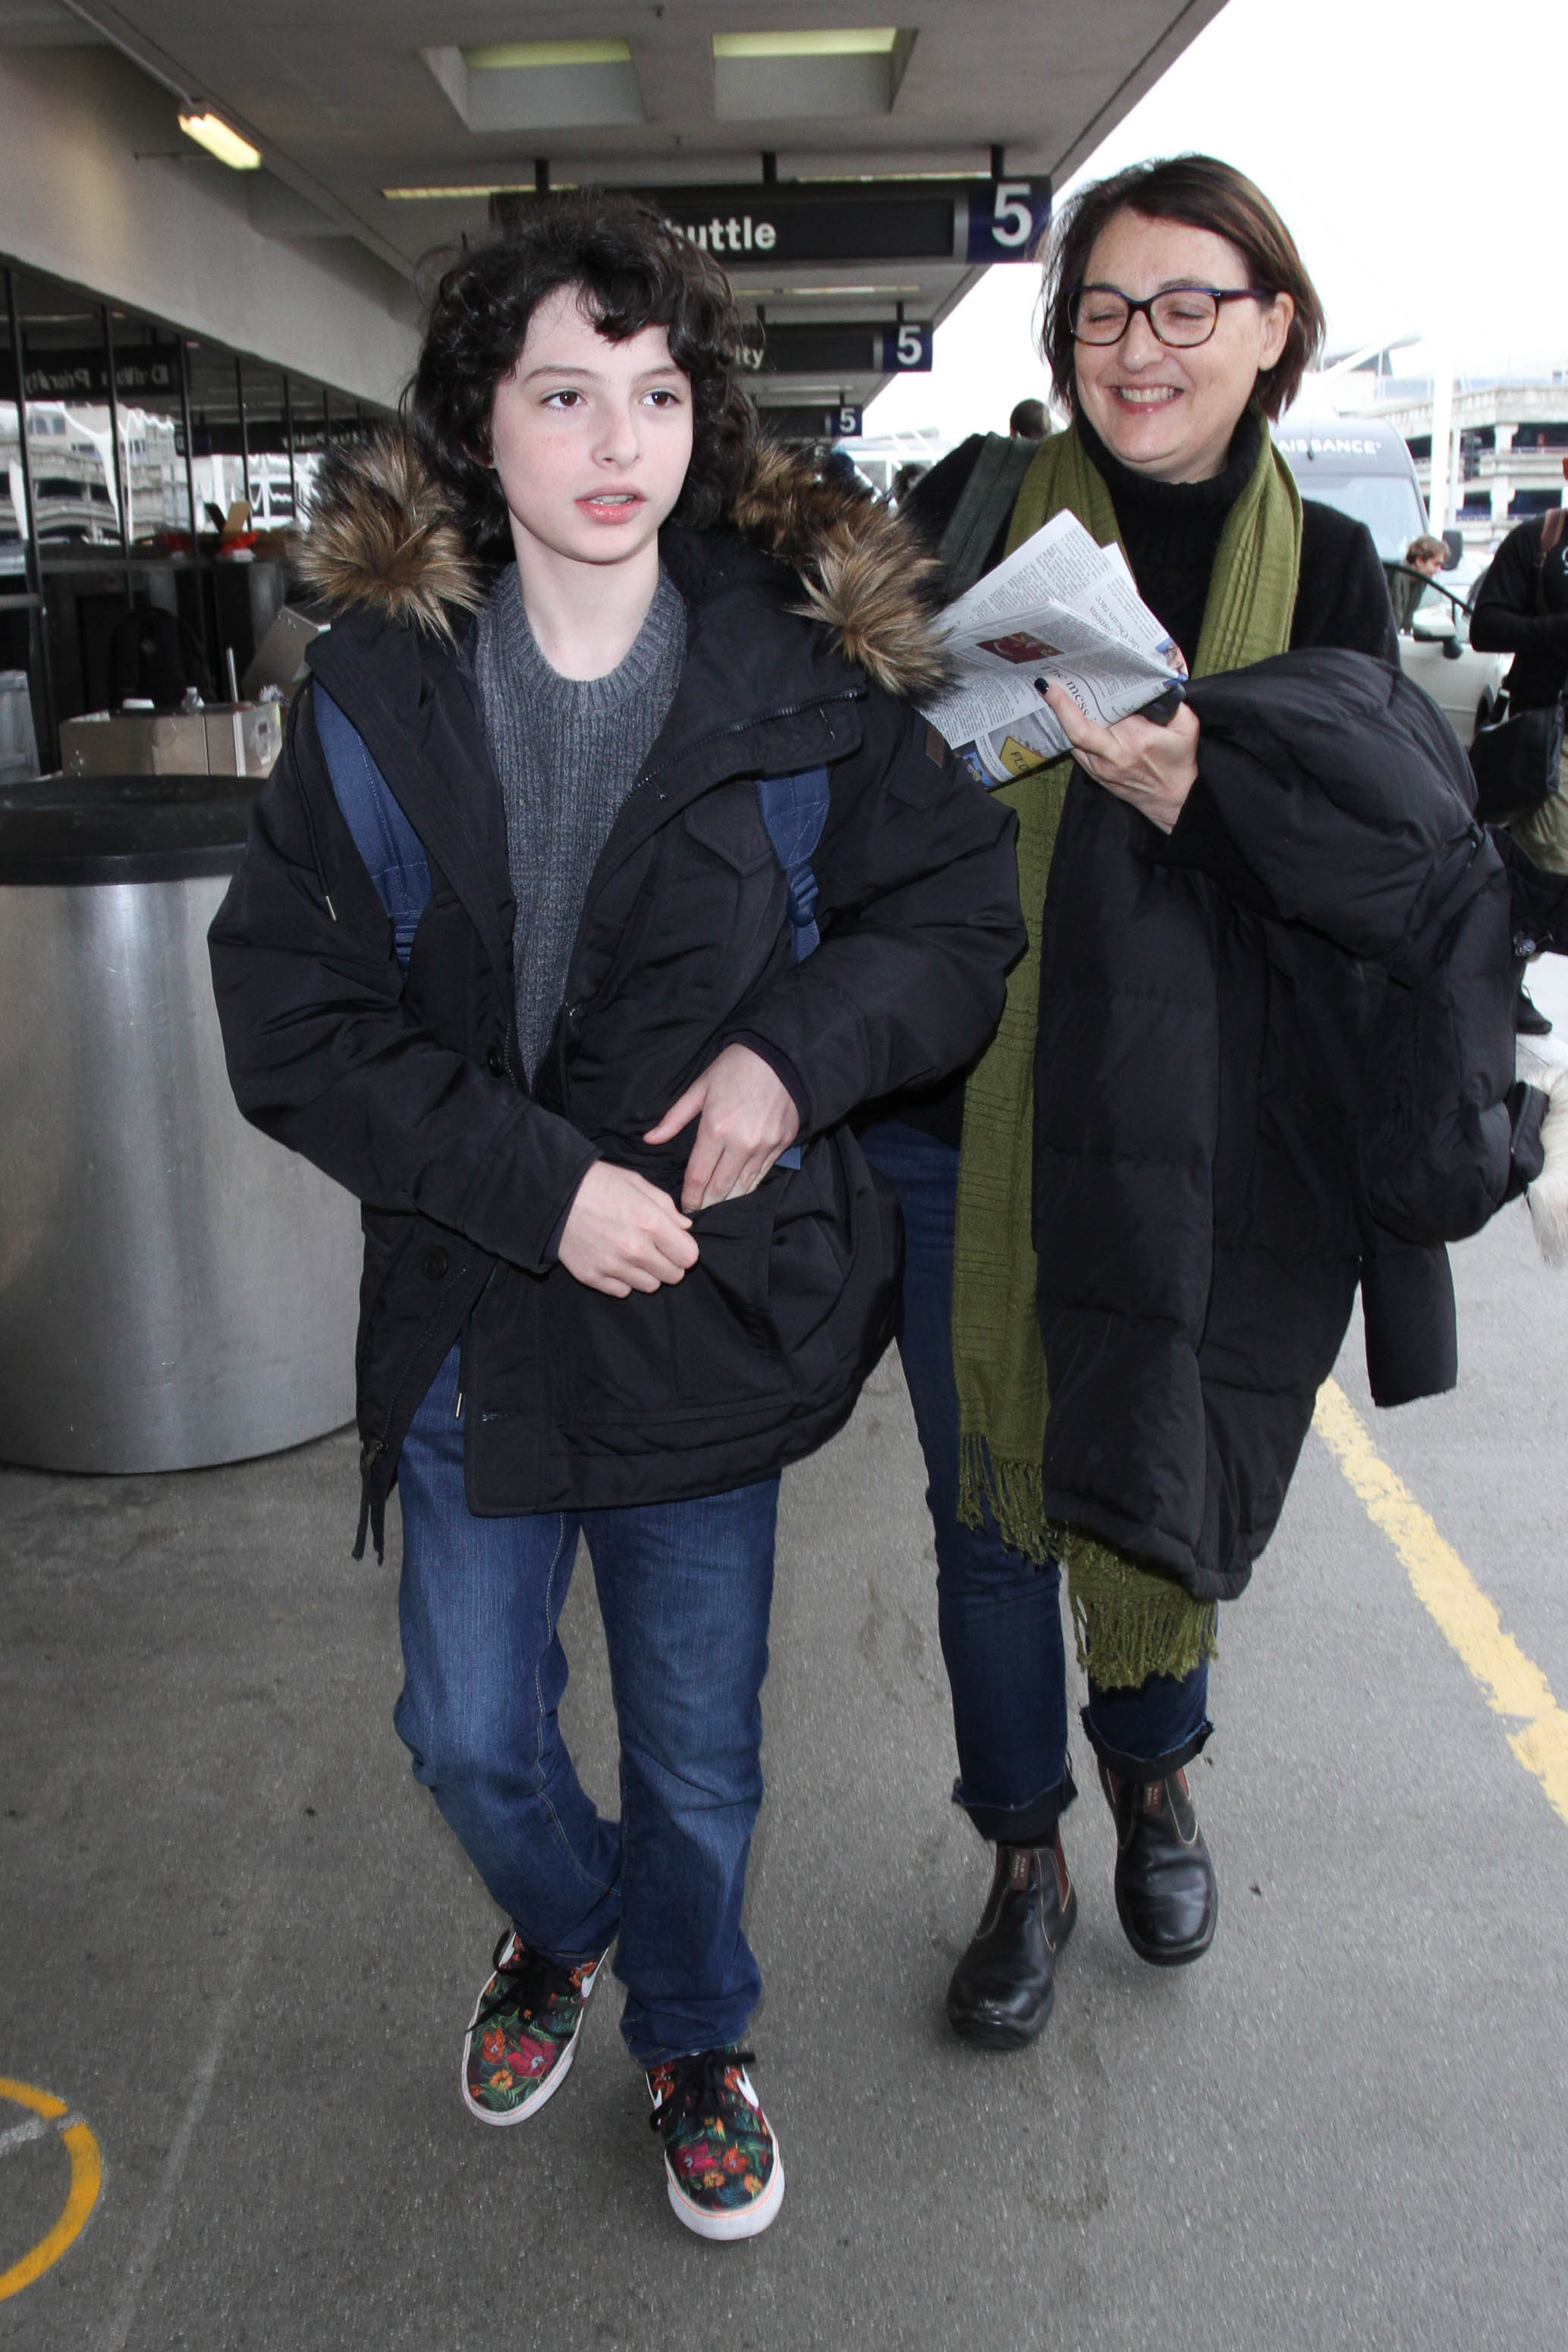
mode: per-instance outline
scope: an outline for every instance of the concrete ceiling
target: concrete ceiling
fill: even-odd
[[[260,149],[266,163],[248,189],[254,225],[279,237],[350,236],[409,278],[427,253],[486,225],[486,196],[402,200],[382,191],[533,184],[536,163],[548,164],[550,184],[761,184],[768,169],[780,179],[966,173],[987,179],[999,148],[1007,175],[1065,178],[1218,9],[1216,0],[904,0],[894,10],[858,0],[664,0],[663,5],[488,5],[471,0],[0,0],[0,41],[107,39],[175,94],[210,103]],[[741,266],[725,256],[739,290],[777,323],[940,319],[979,274],[965,260],[795,268]],[[892,16],[897,36],[891,51],[810,59],[716,61],[716,34],[861,28]],[[585,40],[623,45],[626,55],[511,70],[465,63],[464,51],[490,45]],[[762,393],[771,400],[867,400],[882,379],[868,369],[768,377]]]

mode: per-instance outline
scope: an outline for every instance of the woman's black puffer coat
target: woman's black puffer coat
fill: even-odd
[[[1539,1171],[1542,1096],[1514,1082],[1512,949],[1507,871],[1473,811],[1468,761],[1437,708],[1393,667],[1356,653],[1313,648],[1194,683],[1189,697],[1202,725],[1198,783],[1170,837],[1079,773],[1070,787],[1046,898],[1035,1103],[1034,1225],[1051,1403],[1043,1461],[1046,1511],[1098,1533],[1172,1572],[1198,1598],[1235,1596],[1272,1532],[1323,1380],[1333,1366],[1361,1282],[1374,1395],[1390,1404],[1454,1384],[1453,1295],[1441,1243],[1471,1233]]]

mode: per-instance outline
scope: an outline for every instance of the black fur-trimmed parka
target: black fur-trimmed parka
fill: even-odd
[[[727,529],[664,531],[660,553],[689,612],[687,659],[671,709],[592,873],[553,1040],[528,1090],[515,1037],[511,896],[502,796],[487,751],[468,640],[486,587],[409,442],[391,437],[335,471],[316,506],[307,566],[334,615],[310,667],[362,739],[424,848],[434,885],[403,974],[386,915],[334,796],[307,683],[292,705],[283,755],[257,801],[246,852],[210,932],[213,971],[231,1079],[243,1113],[361,1198],[366,1243],[356,1372],[365,1510],[376,1533],[406,1426],[447,1350],[462,1339],[467,1501],[481,1515],[638,1504],[733,1488],[809,1452],[840,1427],[894,1328],[901,1261],[897,1211],[845,1124],[865,1100],[942,1078],[981,1049],[1000,1014],[1005,971],[1023,947],[1010,814],[972,783],[907,701],[935,673],[920,596],[928,567],[889,514],[766,448]],[[557,1239],[582,1175],[596,1156],[635,1168],[677,1198],[695,1129],[654,1151],[641,1139],[728,1040],[741,1035],[774,1064],[801,1107],[801,1165],[694,1218],[700,1259],[680,1283],[618,1300],[578,1284],[555,1259]],[[793,961],[785,881],[760,816],[758,777],[827,767],[831,807],[814,862],[821,944]]]

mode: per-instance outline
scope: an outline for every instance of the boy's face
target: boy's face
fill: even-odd
[[[491,415],[492,454],[521,556],[528,541],[559,557],[596,564],[619,563],[645,551],[679,497],[692,454],[693,422],[690,381],[671,357],[665,328],[652,325],[622,342],[611,341],[584,316],[574,289],[562,289],[541,303],[533,314],[518,361],[496,389]]]

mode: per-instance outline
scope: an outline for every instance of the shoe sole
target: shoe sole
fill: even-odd
[[[776,2218],[784,2192],[784,2173],[776,2142],[774,2168],[767,2188],[748,2209],[711,2214],[694,2205],[683,2193],[666,2162],[666,2185],[670,2205],[685,2227],[706,2241],[716,2242],[733,2242],[762,2233]]]
[[[602,1957],[584,1990],[579,2023],[565,2052],[540,2091],[511,2111],[497,2112],[481,2106],[469,2092],[466,2066],[469,2037],[477,2020],[478,2001],[465,2034],[460,2062],[460,2089],[465,2106],[475,2118],[486,2125],[498,2127],[509,2127],[530,2118],[545,2106],[561,2086],[571,2069],[586,2020],[589,2004],[605,1961]]]
[[[1218,1926],[1218,1904],[1217,1889],[1215,1903],[1206,1932],[1201,1937],[1181,1946],[1150,1946],[1135,1934],[1121,1906],[1117,1906],[1118,1916],[1129,1946],[1141,1959],[1153,1966],[1172,1968],[1189,1965],[1202,1958],[1211,1947]]]
[[[972,2046],[995,2050],[1015,2050],[1027,2047],[1037,2039],[1050,2021],[1054,2008],[1054,1985],[1036,2020],[1027,2029],[1019,2029],[998,2019],[988,2018],[983,2014],[960,2020],[948,2011],[948,2021],[952,2031],[958,2039]]]

